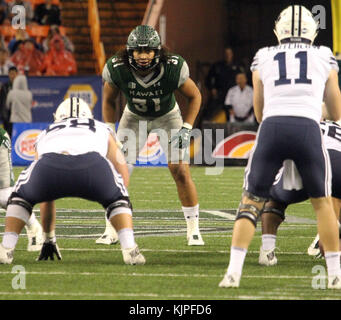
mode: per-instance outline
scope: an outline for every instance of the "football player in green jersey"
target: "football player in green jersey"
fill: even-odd
[[[120,51],[108,60],[103,70],[102,75],[104,81],[102,110],[104,122],[114,125],[115,121],[115,100],[120,91],[124,94],[127,104],[122,115],[117,132],[117,139],[121,142],[131,172],[140,151],[144,145],[149,132],[157,132],[160,144],[167,157],[168,167],[175,181],[182,208],[187,224],[187,237],[188,245],[205,245],[199,230],[199,206],[196,188],[192,180],[188,162],[184,160],[188,152],[192,127],[200,108],[201,102],[201,93],[189,75],[188,65],[182,57],[176,54],[171,54],[162,47],[159,35],[152,27],[145,25],[139,25],[130,34],[127,41],[126,49]],[[107,222],[107,227],[103,235],[95,242],[110,244],[117,238],[114,231]],[[174,95],[175,90],[179,92],[188,99],[188,107],[182,117]],[[133,138],[129,133],[134,133]]]
[[[11,141],[9,136],[7,132],[2,128],[0,128],[0,208],[6,209],[9,196],[11,195],[14,184],[14,175],[12,166],[11,151]],[[28,242],[27,251],[39,251],[42,246],[42,228],[40,224],[37,220],[33,212],[25,228],[27,233],[28,238]]]

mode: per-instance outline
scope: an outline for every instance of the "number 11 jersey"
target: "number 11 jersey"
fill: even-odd
[[[251,71],[259,70],[260,78],[264,87],[264,99],[263,120],[269,117],[276,116],[293,116],[310,118],[318,122],[321,120],[323,96],[326,82],[332,69],[339,71],[337,62],[330,49],[324,46],[317,46],[301,43],[287,43],[276,46],[262,48],[256,53],[251,67]]]

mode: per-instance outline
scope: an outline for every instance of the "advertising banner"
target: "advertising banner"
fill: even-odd
[[[49,123],[14,123],[12,133],[12,161],[14,166],[27,166],[34,160],[35,154],[34,144],[35,144],[37,138],[41,131],[48,127]]]
[[[136,165],[139,166],[167,166],[167,161],[166,156],[159,142],[159,140],[156,133],[153,133],[149,134],[148,138],[144,146],[140,152],[138,157]]]
[[[35,154],[34,145],[38,136],[44,129],[48,127],[50,123],[41,123],[38,122],[34,123],[14,123],[12,137],[12,161],[14,166],[28,166],[34,159]],[[136,166],[167,166],[167,162],[166,157],[160,145],[156,134],[150,134],[146,143],[141,151],[137,161]]]
[[[201,135],[194,139],[195,150],[190,153],[192,157],[191,162],[196,164],[196,159],[201,159],[203,165],[215,165],[218,163],[225,165],[245,165],[255,142],[258,125],[246,123],[232,123],[220,124],[209,122],[203,122]]]
[[[28,86],[33,95],[32,118],[32,122],[53,122],[53,114],[60,103],[67,98],[76,96],[85,100],[91,107],[95,119],[102,120],[101,104],[102,98],[102,81],[100,76],[68,76],[66,77],[28,77]],[[8,77],[0,76],[0,82],[4,83],[8,81]]]

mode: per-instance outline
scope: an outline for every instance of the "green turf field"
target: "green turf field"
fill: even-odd
[[[314,282],[323,286],[323,280],[316,280],[317,273],[314,268],[321,268],[325,266],[324,260],[316,260],[306,254],[307,249],[316,234],[315,216],[309,203],[305,202],[290,207],[287,212],[287,221],[281,226],[278,236],[278,265],[271,267],[258,266],[258,253],[260,245],[260,223],[246,258],[243,275],[239,289],[218,288],[218,284],[221,280],[227,268],[233,223],[233,217],[241,196],[243,169],[235,167],[225,168],[221,175],[207,175],[204,167],[191,167],[192,175],[197,187],[200,201],[201,231],[206,245],[202,247],[188,247],[186,240],[186,227],[174,184],[166,168],[136,168],[133,173],[129,190],[134,209],[134,223],[136,240],[147,261],[145,266],[124,266],[119,245],[96,245],[95,240],[104,231],[104,213],[100,205],[79,199],[65,199],[57,201],[57,237],[63,260],[59,261],[35,261],[38,254],[26,251],[27,239],[25,233],[20,237],[12,265],[0,265],[0,299],[79,299],[164,300],[281,299],[340,299],[340,293],[331,290],[313,289]],[[24,266],[26,273],[25,289],[12,289],[12,283],[16,274],[12,273],[12,268],[17,265]],[[3,212],[0,221],[2,236],[4,228]],[[16,168],[17,175],[21,168]],[[38,218],[40,211],[35,211]]]

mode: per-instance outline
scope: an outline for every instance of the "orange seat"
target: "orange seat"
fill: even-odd
[[[67,35],[66,34],[66,27],[62,26],[58,26],[59,28],[60,34],[63,36]]]
[[[1,36],[2,34],[5,39],[11,39],[15,36],[16,32],[16,28],[15,30],[12,26],[0,26],[0,30]]]
[[[46,0],[24,0],[30,2],[32,6],[38,5],[46,2],[44,1]],[[53,0],[52,3],[59,6],[60,4],[60,0]],[[6,0],[7,3],[9,3],[13,1],[14,0]]]
[[[45,3],[45,0],[25,0],[28,1],[31,3],[32,7],[34,7],[43,3]],[[60,0],[53,0],[52,3],[53,4],[58,5],[59,7],[60,3]]]
[[[48,33],[50,27],[51,26],[30,25],[32,26],[27,26],[27,28],[26,28],[29,35],[33,37],[45,37],[49,34]]]
[[[50,26],[45,26],[34,25],[30,26],[27,26],[26,30],[30,37],[34,37],[39,44],[42,40],[42,39],[47,37],[49,30]]]

